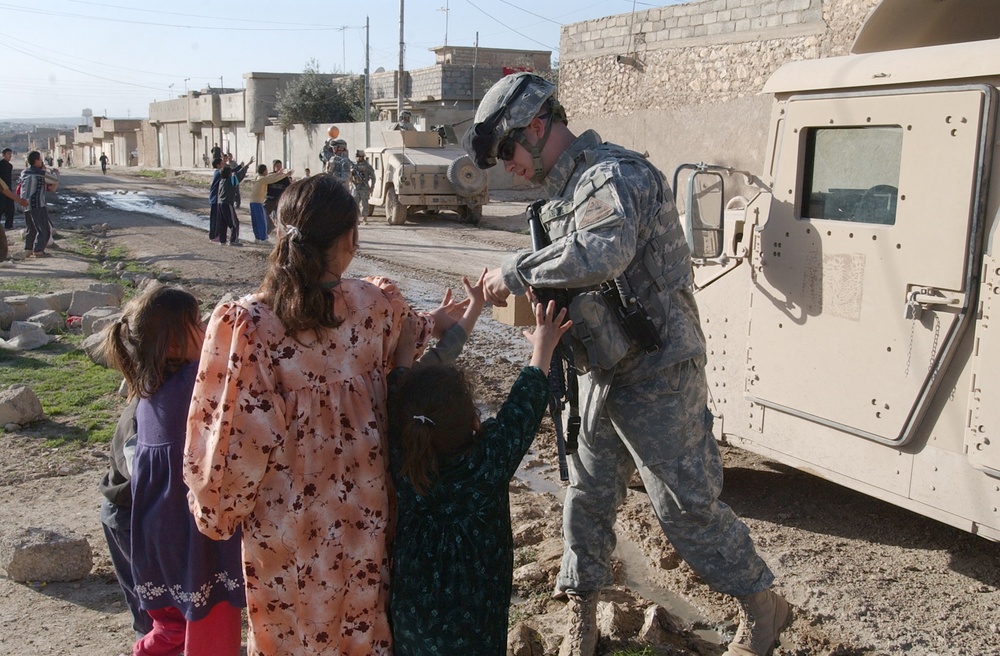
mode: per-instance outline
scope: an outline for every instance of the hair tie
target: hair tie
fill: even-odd
[[[285,224],[281,224],[282,229],[285,234],[291,241],[298,242],[302,241],[302,234],[300,230],[295,226]]]
[[[415,420],[419,420],[423,424],[432,426],[436,425],[434,421],[427,417],[422,415],[414,415],[413,418]]]

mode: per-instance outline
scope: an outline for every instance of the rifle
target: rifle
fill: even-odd
[[[577,408],[578,393],[576,375],[573,365],[572,351],[567,345],[560,343],[554,352],[550,364],[548,378],[550,391],[549,408],[556,432],[559,473],[561,481],[569,481],[567,456],[576,452],[578,448],[578,439],[581,423]],[[532,249],[536,252],[552,243],[541,222],[540,209],[545,200],[537,200],[527,207],[526,213],[532,242]],[[551,300],[556,301],[556,310],[569,306],[571,295],[567,290],[533,287],[532,291],[537,301],[546,305]],[[563,431],[562,413],[568,401],[571,411],[565,436]]]

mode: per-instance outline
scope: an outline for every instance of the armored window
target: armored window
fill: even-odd
[[[889,225],[895,225],[903,134],[903,129],[897,125],[871,127],[811,128],[806,131],[803,194],[800,204],[803,219],[823,219]]]

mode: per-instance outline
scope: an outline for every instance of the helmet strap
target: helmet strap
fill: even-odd
[[[540,184],[544,181],[545,177],[541,155],[545,145],[550,135],[552,126],[551,113],[547,117],[543,134],[536,144],[531,144],[524,134],[524,130],[520,130],[515,137],[516,141],[526,149],[531,154],[534,168],[534,171],[530,181]]]

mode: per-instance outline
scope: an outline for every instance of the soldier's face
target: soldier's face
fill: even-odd
[[[531,180],[534,173],[534,164],[530,152],[523,146],[519,143],[515,143],[512,155],[510,159],[504,160],[504,169],[509,173]]]

